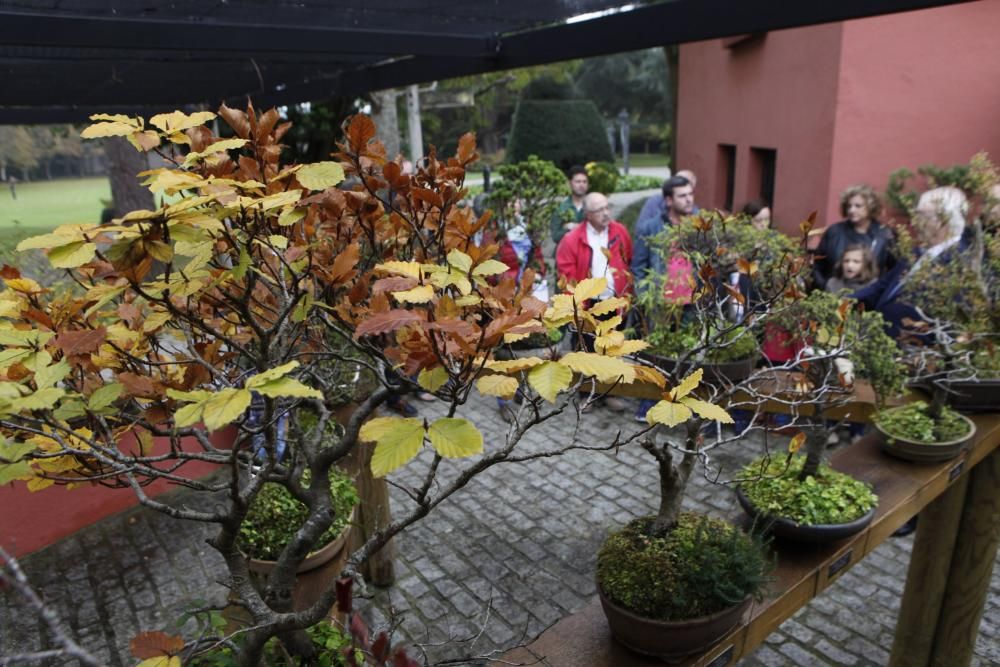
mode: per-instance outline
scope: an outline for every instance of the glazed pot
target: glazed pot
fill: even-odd
[[[894,457],[912,462],[923,463],[943,462],[959,456],[975,436],[976,430],[975,423],[963,415],[958,415],[970,427],[967,435],[948,441],[936,443],[930,443],[908,439],[885,431],[877,422],[873,422],[879,436],[879,440],[882,450]]]
[[[667,661],[677,661],[687,656],[706,650],[723,637],[740,622],[751,601],[750,596],[733,606],[711,615],[683,621],[665,621],[646,618],[630,611],[608,599],[598,585],[600,600],[612,634],[621,644],[638,653],[654,656]]]
[[[847,538],[860,532],[868,526],[873,519],[877,508],[874,507],[861,517],[850,522],[838,524],[827,524],[805,525],[787,518],[760,513],[738,485],[735,490],[739,504],[749,516],[767,526],[769,531],[776,536],[795,541],[817,544],[825,543]]]
[[[960,381],[947,383],[948,392],[947,399],[948,405],[958,411],[971,413],[1000,411],[1000,378]]]

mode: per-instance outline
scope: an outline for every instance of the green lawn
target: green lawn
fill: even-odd
[[[643,153],[633,153],[629,155],[630,167],[665,167],[669,166],[669,157],[666,155]],[[616,157],[616,164],[619,168],[623,166],[623,162],[620,155]]]
[[[109,181],[106,177],[94,178],[18,183],[16,187],[17,199],[12,199],[8,184],[0,184],[0,245],[13,239],[42,233],[62,224],[73,223],[98,223],[103,206],[101,200],[111,198]]]

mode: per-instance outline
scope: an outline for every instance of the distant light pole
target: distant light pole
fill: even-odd
[[[629,136],[630,132],[629,115],[626,109],[623,109],[617,117],[619,123],[620,139],[622,149],[623,169],[625,175],[629,175]]]

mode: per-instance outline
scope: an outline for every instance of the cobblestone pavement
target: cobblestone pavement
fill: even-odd
[[[412,641],[425,645],[430,657],[486,654],[530,639],[562,617],[582,609],[595,594],[593,575],[597,548],[608,530],[654,508],[657,484],[648,454],[637,448],[617,452],[573,452],[561,457],[492,468],[397,540],[397,584],[375,594],[370,614],[380,623],[391,609],[402,616],[402,632]],[[24,569],[84,644],[113,666],[136,664],[128,651],[128,640],[139,630],[174,629],[173,622],[192,600],[224,600],[221,559],[204,542],[207,529],[138,509],[110,518],[24,560]],[[912,542],[910,538],[888,540],[775,632],[743,665],[883,665],[887,662]],[[0,608],[0,656],[48,644],[39,622],[4,598]],[[1000,568],[996,568],[976,647],[975,665],[1000,665]],[[716,515],[731,515],[736,511],[732,493],[699,477],[689,491],[686,506]],[[631,414],[617,415],[601,408],[584,415],[577,438],[584,443],[608,442],[617,427],[631,429]],[[521,445],[528,452],[571,438],[573,420],[568,414],[535,428]],[[725,476],[758,451],[761,444],[741,443],[714,459]],[[495,435],[507,430],[490,402],[480,401],[471,406],[482,432]],[[404,482],[428,464],[422,457],[395,481]],[[393,490],[397,511],[405,505],[405,495]],[[437,416],[435,406],[419,405],[426,416]],[[172,502],[184,502],[184,494],[175,494]]]

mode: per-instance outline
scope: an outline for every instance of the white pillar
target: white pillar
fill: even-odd
[[[407,103],[409,136],[409,144],[411,159],[415,165],[424,155],[420,114],[419,90],[417,85],[412,85],[408,87]]]

